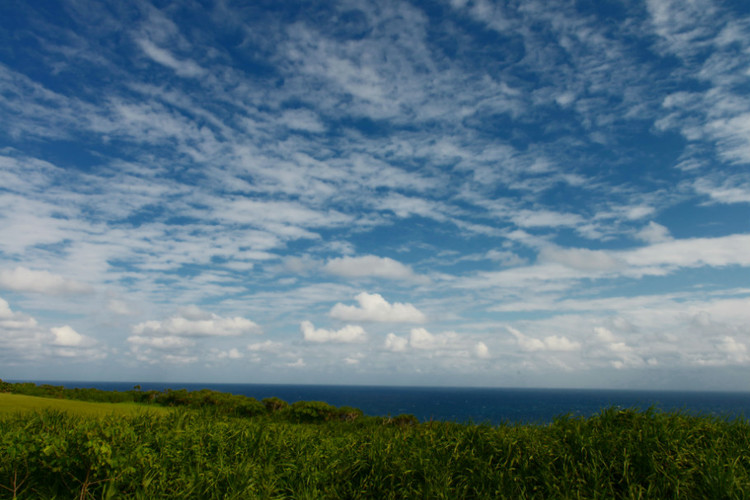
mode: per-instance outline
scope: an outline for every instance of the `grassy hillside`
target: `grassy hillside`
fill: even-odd
[[[159,406],[146,406],[135,403],[99,403],[71,400],[48,398],[6,393],[0,393],[0,415],[4,415],[16,413],[23,413],[31,411],[52,410],[62,411],[81,416],[99,416],[116,415],[123,416],[128,415],[132,416],[145,411],[163,414],[170,409]]]

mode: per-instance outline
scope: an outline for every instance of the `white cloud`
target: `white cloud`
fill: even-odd
[[[576,214],[566,213],[561,213],[548,210],[538,210],[534,211],[528,210],[522,210],[512,216],[513,221],[520,227],[525,228],[548,227],[573,227],[580,226],[584,222],[583,218]]]
[[[169,51],[156,46],[150,40],[144,39],[135,40],[147,56],[156,62],[175,71],[179,76],[193,78],[203,76],[206,71],[193,61],[189,60],[179,60]]]
[[[500,263],[505,266],[511,267],[515,266],[519,266],[527,263],[526,260],[520,257],[516,254],[512,252],[508,251],[501,251],[492,249],[494,250],[489,250],[485,253],[484,257],[491,260],[496,261]]]
[[[669,230],[664,226],[652,221],[650,223],[635,234],[637,238],[648,243],[659,243],[672,240]]]
[[[25,267],[18,267],[12,270],[4,270],[0,271],[0,287],[10,290],[21,292],[30,292],[59,295],[74,294],[82,294],[92,292],[93,288],[87,284],[45,271],[41,271],[31,270]]]
[[[225,318],[212,313],[207,313],[194,306],[181,309],[181,315],[171,317],[161,321],[152,320],[140,323],[134,326],[132,330],[136,336],[166,336],[189,337],[205,337],[238,336],[250,333],[260,333],[260,327],[252,321],[242,317]]]
[[[559,351],[572,351],[580,349],[581,345],[580,343],[572,341],[565,337],[554,335],[548,336],[543,339],[546,350]]]
[[[348,325],[336,331],[323,329],[316,329],[310,321],[303,321],[300,325],[300,330],[303,335],[304,341],[321,343],[326,342],[347,343],[362,342],[366,340],[367,335],[362,327],[355,325]]]
[[[135,335],[127,338],[128,342],[135,346],[141,346],[165,350],[172,350],[181,349],[195,345],[194,341],[186,338],[172,335],[159,337],[154,337]]]
[[[54,327],[50,329],[55,338],[54,343],[55,346],[71,347],[79,346],[85,343],[86,339],[84,336],[75,331],[72,327],[66,325],[61,327]]]
[[[284,348],[284,343],[276,342],[269,340],[264,341],[264,342],[248,344],[247,349],[252,352],[281,352]]]
[[[287,127],[294,130],[298,130],[315,133],[321,133],[326,131],[326,127],[320,119],[318,115],[308,110],[299,109],[284,111],[280,119]]]
[[[332,274],[341,276],[354,278],[365,277],[372,277],[401,280],[418,281],[425,281],[426,278],[415,274],[411,267],[387,257],[379,257],[371,255],[359,257],[343,257],[331,259],[325,265],[324,270]]]
[[[575,285],[582,278],[598,279],[624,277],[637,279],[646,276],[664,276],[676,272],[681,268],[738,266],[750,267],[750,235],[734,234],[727,236],[712,238],[671,239],[633,249],[623,250],[595,250],[546,246],[539,251],[539,264],[492,272],[483,272],[453,281],[454,286],[463,289],[492,288],[505,289],[520,289],[533,287],[539,292],[546,292],[566,290]],[[530,309],[536,299],[521,308]],[[507,309],[505,305],[492,308],[496,310]]]
[[[43,349],[48,337],[42,332],[34,318],[22,313],[13,311],[5,300],[0,297],[0,360],[7,364],[13,364],[21,360],[36,358],[43,354]]]
[[[398,336],[393,333],[388,333],[385,340],[384,347],[388,350],[394,352],[402,352],[406,351],[409,342],[408,339]]]
[[[737,177],[728,177],[718,182],[708,178],[701,178],[696,180],[693,185],[696,192],[707,195],[716,202],[728,204],[737,203],[750,203],[750,180]]]
[[[515,338],[521,348],[527,351],[574,351],[580,349],[581,344],[570,340],[566,337],[554,335],[545,337],[541,339],[526,336],[516,329],[508,326],[507,329]]]
[[[613,333],[608,329],[604,327],[597,327],[594,329],[597,338],[601,341],[606,343],[615,342],[616,339]]]
[[[438,347],[441,342],[430,332],[423,328],[415,328],[410,330],[409,341],[409,345],[414,348],[419,349],[432,349]]]
[[[722,337],[721,341],[717,346],[718,349],[726,354],[729,361],[736,363],[744,363],[750,361],[750,354],[748,354],[748,349],[746,345],[738,341],[733,336],[726,336]]]
[[[490,353],[489,349],[485,343],[480,341],[475,344],[474,349],[475,356],[481,359],[486,359],[490,357]]]
[[[397,303],[389,304],[380,294],[370,294],[363,292],[355,297],[360,306],[348,306],[338,302],[331,310],[329,315],[333,318],[345,321],[363,321],[380,322],[403,323],[421,323],[427,320],[425,315],[410,303]]]
[[[466,346],[466,342],[462,340],[457,333],[451,331],[434,334],[423,328],[414,328],[410,330],[409,343],[410,347],[417,349],[427,350],[444,349],[455,350],[464,349]]]
[[[674,240],[658,243],[631,251],[618,252],[620,257],[630,265],[638,267],[663,266],[692,267],[737,265],[750,266],[750,254],[747,250],[750,246],[750,235],[742,234],[735,234],[728,236],[713,238],[697,238]]]
[[[135,314],[131,307],[128,303],[122,300],[112,299],[107,302],[107,310],[116,314],[125,316]]]
[[[5,366],[11,366],[31,362],[43,362],[52,367],[56,358],[64,358],[87,362],[100,360],[108,356],[108,351],[102,344],[87,336],[80,334],[68,325],[46,329],[40,326],[34,318],[26,314],[12,311],[7,302],[0,298],[0,362]]]
[[[223,350],[212,348],[209,352],[209,357],[213,360],[223,360],[228,359],[232,360],[241,359],[245,356],[236,348],[232,348],[228,350]]]

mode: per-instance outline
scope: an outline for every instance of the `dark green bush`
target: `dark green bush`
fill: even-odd
[[[269,413],[273,413],[277,411],[282,410],[289,406],[287,402],[280,399],[276,397],[270,397],[262,400],[262,402]]]
[[[327,403],[318,401],[299,401],[290,405],[282,411],[286,417],[295,422],[304,422],[308,423],[329,421],[335,419],[338,415],[337,408]]]

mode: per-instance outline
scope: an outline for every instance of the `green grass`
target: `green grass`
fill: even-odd
[[[181,409],[164,415],[146,414],[95,418],[54,411],[0,416],[0,498],[310,498],[436,499],[485,498],[660,498],[750,499],[750,423],[746,420],[726,420],[673,413],[610,409],[590,418],[559,418],[549,425],[469,425],[441,422],[416,423],[370,418],[303,423],[279,420],[273,415],[239,418],[203,411]]]
[[[170,411],[167,407],[155,406],[147,406],[135,403],[100,403],[48,398],[6,393],[0,393],[0,415],[31,412],[46,410],[56,410],[82,416],[90,416],[103,417],[108,415],[129,416],[144,412],[152,412],[160,414]]]

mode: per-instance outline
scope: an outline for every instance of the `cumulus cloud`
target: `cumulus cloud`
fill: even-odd
[[[361,342],[365,341],[367,336],[365,331],[362,327],[355,325],[348,325],[338,330],[316,329],[310,321],[303,321],[300,325],[300,330],[305,341],[321,343],[327,342],[342,343],[348,343]]]
[[[608,329],[604,327],[595,327],[594,329],[596,337],[599,341],[607,343],[614,342],[616,341],[616,338],[612,332]]]
[[[35,319],[22,313],[13,311],[6,300],[0,298],[0,327],[4,330],[8,330],[27,329],[36,327],[37,323]]]
[[[75,331],[72,327],[67,325],[60,327],[54,327],[50,329],[55,338],[53,344],[57,346],[72,347],[83,345],[86,340],[84,336]]]
[[[750,357],[747,346],[732,336],[722,336],[720,343],[716,346],[718,350],[723,352],[727,355],[728,361],[735,363],[742,363],[750,361]]]
[[[0,363],[8,366],[21,362],[45,359],[50,362],[56,358],[64,358],[89,361],[104,359],[108,354],[108,350],[94,339],[79,333],[70,326],[66,325],[47,329],[39,325],[35,318],[20,312],[13,311],[5,300],[0,299]]]
[[[31,292],[56,295],[77,294],[89,293],[93,290],[91,286],[75,280],[64,278],[63,276],[44,271],[31,270],[25,267],[18,267],[12,270],[6,270],[0,271],[0,287],[10,290],[20,292]]]
[[[325,265],[324,270],[335,275],[352,278],[373,277],[398,280],[421,281],[427,281],[427,278],[416,274],[410,267],[388,257],[379,257],[372,255],[357,257],[342,257],[329,260]]]
[[[34,318],[20,312],[13,311],[5,300],[0,298],[0,360],[7,365],[16,363],[20,360],[25,360],[39,356],[47,340],[47,336],[42,332]]]
[[[409,341],[409,345],[414,348],[419,349],[432,349],[444,344],[444,340],[437,337],[425,329],[423,328],[415,328],[410,330]]]
[[[386,349],[393,352],[403,352],[407,350],[407,347],[412,349],[423,350],[451,349],[455,350],[467,348],[466,343],[461,341],[460,337],[454,332],[445,332],[437,334],[433,334],[426,329],[421,327],[411,329],[408,337],[400,337],[390,332],[386,337],[385,344]]]
[[[474,348],[474,352],[475,356],[481,359],[486,359],[490,357],[490,353],[489,349],[485,343],[480,341],[475,344]]]
[[[385,349],[394,352],[402,352],[406,351],[408,344],[408,339],[398,336],[393,333],[388,333],[386,337],[384,345]]]
[[[509,332],[514,336],[519,346],[526,351],[574,351],[580,349],[581,344],[570,340],[566,337],[553,335],[540,339],[526,336],[516,329],[512,327],[506,327]]]
[[[648,243],[658,243],[672,240],[669,230],[664,226],[652,221],[649,224],[636,233],[637,238]]]
[[[250,333],[260,333],[260,327],[254,322],[242,317],[225,318],[212,313],[207,313],[194,306],[180,310],[180,314],[161,321],[151,320],[137,324],[132,329],[133,334],[137,336],[153,336],[204,337],[238,336]]]
[[[410,303],[388,303],[381,295],[362,292],[355,297],[360,306],[350,306],[338,303],[331,309],[329,315],[333,318],[345,321],[358,321],[404,323],[421,323],[427,320],[425,315]]]

